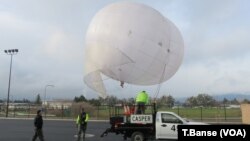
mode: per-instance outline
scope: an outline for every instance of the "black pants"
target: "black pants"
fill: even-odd
[[[40,141],[44,141],[44,138],[42,129],[35,129],[35,133],[32,139],[32,141],[34,141],[38,138],[36,137],[39,137]]]
[[[145,103],[143,102],[138,102],[137,105],[137,109],[136,114],[145,114]]]
[[[78,126],[78,136],[77,141],[80,141],[81,137],[82,134],[82,139],[85,140],[85,136],[87,125],[87,123],[85,123]]]

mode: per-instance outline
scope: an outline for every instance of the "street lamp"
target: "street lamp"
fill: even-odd
[[[8,117],[9,102],[10,89],[11,75],[12,63],[12,59],[13,55],[14,55],[18,53],[18,49],[7,49],[9,50],[4,50],[4,51],[7,55],[11,55],[10,69],[9,78],[8,90],[7,101],[6,113],[6,117]]]
[[[46,112],[47,108],[46,110],[46,104],[45,106],[46,102],[46,91],[47,87],[54,87],[54,85],[47,85],[45,86],[44,99],[44,104],[45,116],[46,119]]]

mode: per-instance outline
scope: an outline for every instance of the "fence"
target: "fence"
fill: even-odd
[[[9,106],[8,117],[17,118],[34,118],[36,115],[37,110],[40,109],[43,111],[43,117],[46,118],[66,119],[73,119],[76,117],[80,110],[80,107],[70,107],[62,105],[61,106],[56,108],[50,107],[45,107],[29,104],[31,105],[13,106]],[[89,107],[85,108],[85,111],[88,112],[92,120],[93,119],[107,120],[109,119],[109,115],[108,110],[109,112],[109,107],[107,106],[91,106],[93,107]],[[0,117],[5,117],[6,115],[6,106],[0,105]]]
[[[202,107],[196,107],[192,108],[180,107],[170,108],[166,106],[162,105],[164,106],[158,106],[158,111],[171,111],[176,113],[182,117],[186,118],[187,119],[198,121],[217,122],[241,122],[241,117],[242,117],[240,108],[228,108],[223,106],[221,107],[212,107],[208,108]],[[44,118],[74,119],[79,112],[80,110],[79,106],[77,107],[67,107],[63,105],[61,105],[60,109],[59,107],[55,108],[42,108],[41,106],[33,105],[24,105],[20,106],[15,106],[9,107],[9,112],[8,117],[27,118],[31,118],[35,117],[37,109],[42,109],[44,114]],[[102,106],[95,106],[87,107],[86,106],[85,111],[89,113],[91,119],[96,120],[109,120],[110,111],[109,106],[105,105]],[[6,115],[6,106],[0,106],[0,117],[5,117]],[[121,108],[121,113],[123,112]]]

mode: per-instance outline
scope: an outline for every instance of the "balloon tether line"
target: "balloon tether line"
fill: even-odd
[[[155,95],[154,102],[156,102],[156,99],[158,96],[162,82],[162,81],[164,77],[166,65],[165,63],[164,67],[163,72],[158,85]]]

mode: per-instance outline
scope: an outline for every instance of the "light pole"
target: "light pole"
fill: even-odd
[[[46,85],[45,88],[44,97],[44,101],[45,115],[45,119],[46,117],[46,109],[47,111],[46,106],[46,93],[47,87],[54,87],[54,85]]]
[[[18,49],[7,49],[9,50],[4,50],[4,51],[7,55],[11,55],[10,69],[9,78],[8,90],[7,101],[6,113],[6,117],[8,117],[9,102],[10,89],[11,75],[12,63],[12,59],[13,55],[14,55],[18,53]]]

